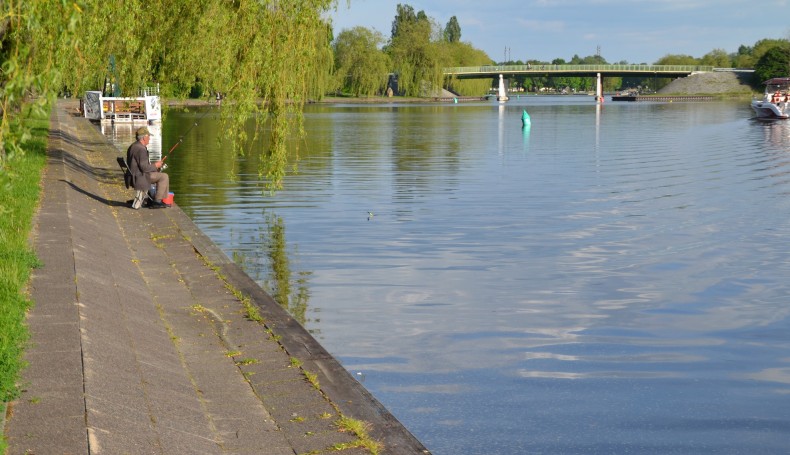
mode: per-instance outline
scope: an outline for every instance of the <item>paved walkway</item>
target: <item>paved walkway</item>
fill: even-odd
[[[420,454],[428,451],[309,335],[193,225],[179,208],[133,210],[125,204],[133,192],[124,188],[115,158],[121,154],[88,121],[78,116],[75,103],[61,101],[53,113],[41,204],[34,231],[35,249],[44,266],[33,273],[31,291],[35,305],[28,317],[31,339],[21,398],[9,406],[5,429],[11,454],[193,454],[204,453],[309,454],[339,453],[349,455],[370,453],[362,447],[334,450],[357,439],[335,425],[340,415],[368,422],[371,436],[383,444],[383,454]],[[250,318],[242,300],[247,298],[263,319],[263,324]],[[316,375],[319,388],[307,379],[305,372]]]

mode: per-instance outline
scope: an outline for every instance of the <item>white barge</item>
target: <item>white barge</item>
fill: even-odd
[[[122,97],[103,97],[101,91],[86,91],[82,106],[83,115],[88,119],[102,123],[153,124],[160,123],[162,118],[160,100],[158,95],[151,95],[145,94],[136,98]]]

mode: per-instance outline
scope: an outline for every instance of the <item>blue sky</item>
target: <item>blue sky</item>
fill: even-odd
[[[558,57],[569,61],[575,53],[581,57],[596,55],[599,45],[601,54],[608,62],[651,63],[668,54],[684,54],[699,58],[716,48],[735,53],[741,44],[749,46],[764,38],[790,38],[790,0],[483,0],[434,0],[430,1],[386,0],[350,0],[338,0],[337,11],[331,15],[336,35],[344,29],[361,26],[378,30],[388,38],[398,3],[411,5],[415,11],[424,10],[427,15],[443,26],[455,15],[461,27],[461,40],[483,50],[495,61],[505,60],[506,53],[513,60],[536,59],[548,62]]]

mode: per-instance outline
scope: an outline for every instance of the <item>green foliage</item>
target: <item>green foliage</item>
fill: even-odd
[[[441,58],[440,63],[442,67],[469,66],[479,66],[492,64],[492,61],[485,52],[475,48],[469,43],[445,41],[437,44]],[[451,91],[462,96],[481,96],[487,92],[491,84],[490,80],[484,79],[472,79],[460,80],[451,78],[445,81],[445,86]]]
[[[329,43],[331,32],[321,15],[335,2],[328,0],[287,0],[265,2],[246,0],[231,5],[222,0],[205,0],[215,13],[204,25],[212,30],[210,37],[190,40],[213,44],[206,47],[190,73],[199,75],[206,86],[223,93],[229,103],[223,104],[222,115],[225,126],[237,152],[243,154],[254,152],[251,148],[257,136],[266,129],[270,137],[268,150],[256,150],[263,157],[258,175],[268,180],[271,189],[280,187],[287,168],[287,146],[291,135],[303,136],[302,119],[302,108],[307,98],[325,93],[333,60]],[[252,117],[257,125],[252,138],[248,136],[245,122]],[[200,32],[199,28],[188,33]]]
[[[471,44],[460,42],[460,27],[455,16],[448,22],[447,27],[443,29],[423,11],[415,12],[414,8],[406,4],[398,4],[389,42],[379,51],[383,38],[379,32],[361,27],[342,31],[334,41],[336,86],[356,96],[368,96],[385,88],[388,73],[397,73],[400,93],[409,96],[433,96],[443,84],[442,68],[450,66],[474,66],[491,64],[492,60],[483,52],[474,48]],[[481,95],[487,91],[490,82],[483,80],[449,80],[444,82],[449,89],[461,95]]]
[[[755,78],[760,82],[776,77],[785,77],[790,76],[790,42],[785,42],[767,50],[759,59],[755,66]]]
[[[366,422],[349,417],[341,416],[335,423],[341,432],[347,432],[356,435],[357,439],[348,443],[338,445],[333,448],[336,450],[343,450],[358,447],[362,447],[368,450],[371,454],[376,455],[383,450],[383,445],[379,442],[373,439],[369,434],[370,425]]]
[[[461,34],[461,29],[456,16],[452,16],[448,22],[444,30],[444,37],[447,42],[452,43],[456,43],[460,42]]]
[[[391,40],[393,40],[399,35],[405,32],[402,27],[409,24],[413,24],[418,21],[418,17],[413,8],[413,7],[407,4],[398,4],[396,8],[396,15],[393,21],[391,31]],[[425,17],[425,13],[421,11],[421,17]]]
[[[5,172],[0,173],[0,335],[0,400],[9,401],[18,395],[17,383],[19,372],[23,365],[22,354],[28,335],[24,323],[25,313],[31,304],[24,293],[28,282],[31,269],[40,265],[29,245],[29,235],[39,196],[39,183],[41,172],[45,164],[45,153],[48,116],[46,112],[27,110],[23,116],[30,135],[25,141],[24,152],[9,156],[4,164]],[[9,125],[15,135],[20,122],[18,117]],[[34,118],[27,117],[32,113]]]
[[[400,90],[408,96],[428,96],[437,88],[441,86],[442,76],[438,52],[433,39],[435,28],[422,10],[416,14],[411,6],[398,4],[398,14],[393,22],[393,34],[387,51],[392,61],[394,72],[398,74],[399,86]]]
[[[754,68],[756,61],[751,52],[751,48],[745,46],[741,46],[738,53],[734,54],[732,57],[732,63],[734,68]]]
[[[199,81],[203,93],[222,92],[227,102],[223,104],[222,117],[228,137],[233,139],[233,150],[239,153],[251,153],[252,144],[263,144],[246,135],[245,125],[249,118],[257,123],[254,136],[266,130],[271,138],[268,149],[253,150],[263,157],[259,175],[266,178],[271,188],[278,188],[286,171],[287,144],[291,135],[303,135],[301,109],[308,98],[322,96],[331,82],[330,71],[333,61],[330,46],[331,28],[324,17],[337,0],[127,0],[123,2],[108,2],[97,0],[9,0],[6,13],[12,26],[2,37],[4,57],[3,106],[4,118],[23,94],[33,92],[46,96],[61,89],[79,95],[86,89],[101,89],[107,80],[122,88],[125,96],[135,96],[138,89],[159,83],[165,94],[186,98]],[[3,140],[7,137],[6,122],[0,125]],[[115,63],[113,72],[107,67],[112,58]]]
[[[340,33],[333,43],[336,73],[339,80],[339,86],[345,91],[357,96],[370,96],[384,91],[387,84],[390,64],[389,57],[379,47],[384,44],[385,38],[380,32],[362,27],[356,27],[350,30],[345,30]]]
[[[787,46],[790,42],[788,39],[763,39],[757,41],[752,48],[751,54],[754,59],[755,63],[767,52],[771,49],[776,47],[780,47]]]
[[[732,68],[732,61],[731,57],[727,54],[725,50],[721,49],[715,49],[710,52],[706,54],[699,60],[699,64],[705,66],[712,66],[718,68]]]
[[[605,58],[600,55],[593,55],[582,58],[575,54],[569,63],[572,64],[578,64],[597,65],[608,64]]]
[[[7,167],[16,154],[23,153],[26,140],[31,137],[28,127],[15,121],[25,105],[29,105],[40,113],[46,111],[48,103],[59,85],[61,72],[56,63],[61,48],[73,45],[80,9],[76,3],[51,0],[5,0],[1,5],[3,17],[0,23],[0,99],[0,171],[8,171]]]
[[[654,63],[657,65],[699,65],[699,60],[689,55],[677,54],[667,54]]]

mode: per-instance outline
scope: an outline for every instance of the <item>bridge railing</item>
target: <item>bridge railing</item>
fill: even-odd
[[[443,69],[444,74],[496,73],[495,72],[507,73],[512,72],[525,73],[547,71],[570,72],[591,72],[595,71],[610,72],[653,72],[657,73],[702,72],[708,72],[714,70],[713,66],[690,65],[661,65],[633,64],[617,65],[618,64],[605,65],[579,65],[565,64],[561,65],[549,64],[530,64],[526,65],[490,65],[471,67],[449,67]]]

